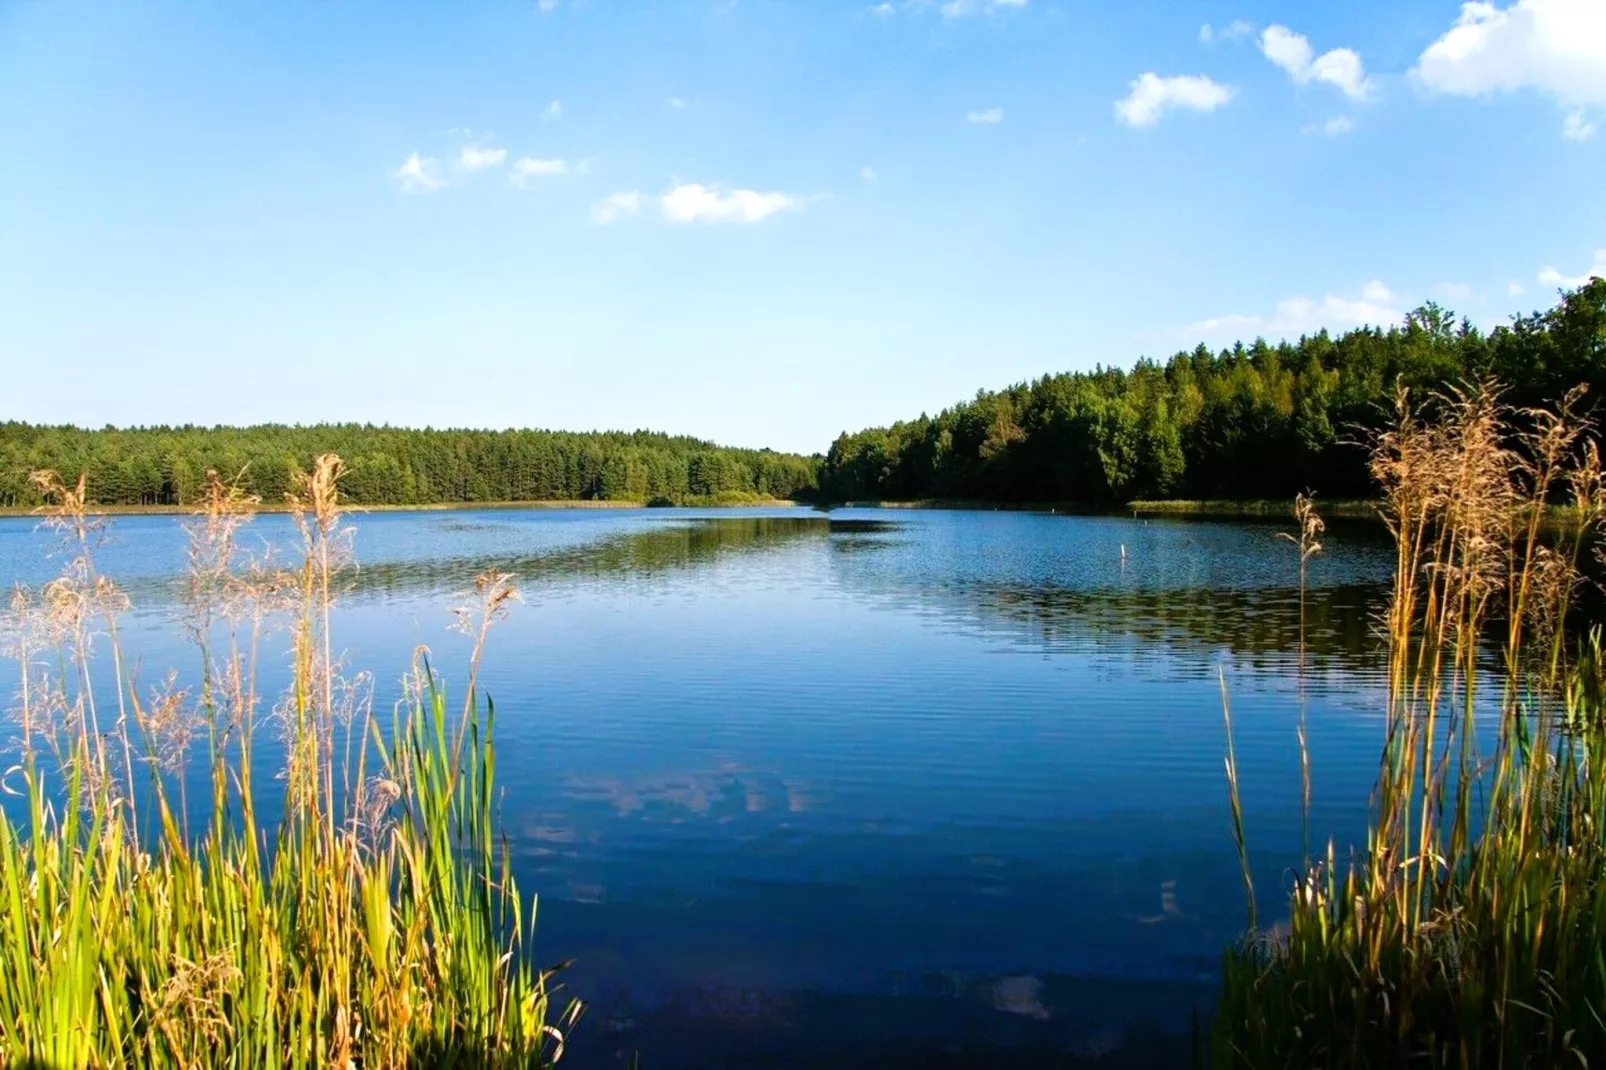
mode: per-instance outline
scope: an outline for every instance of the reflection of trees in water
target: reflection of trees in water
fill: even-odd
[[[962,614],[972,615],[985,626],[1003,623],[1024,631],[1031,642],[1052,648],[1099,642],[1121,642],[1182,653],[1224,650],[1250,668],[1287,669],[1298,650],[1300,631],[1298,588],[1137,590],[1127,589],[1078,590],[1058,588],[1025,588],[975,585],[942,591],[942,595],[962,602]],[[1305,617],[1306,655],[1312,670],[1376,668],[1381,650],[1375,631],[1376,615],[1388,592],[1376,583],[1315,588],[1307,591]]]
[[[360,596],[411,595],[459,591],[468,587],[476,576],[489,569],[513,573],[521,584],[659,574],[701,567],[732,554],[769,551],[810,538],[823,538],[838,526],[821,515],[807,514],[794,517],[703,518],[645,523],[640,529],[615,532],[597,540],[533,551],[521,548],[405,560],[363,562],[359,547],[358,567],[349,574],[347,593]],[[130,576],[122,587],[140,605],[176,602],[184,593],[186,580],[178,575]],[[280,553],[276,564],[294,568],[295,560]],[[481,531],[489,525],[465,523],[457,525],[468,531]]]
[[[1125,644],[1140,654],[1227,652],[1255,668],[1286,669],[1299,643],[1298,590],[1290,587],[1243,589],[1180,588],[1164,590],[1107,586],[1091,589],[969,580],[960,574],[938,585],[895,566],[875,577],[837,570],[838,588],[849,595],[875,597],[1048,649],[1090,644]],[[767,553],[827,538],[834,558],[850,559],[864,553],[918,552],[918,539],[900,538],[901,522],[875,519],[832,519],[819,513],[774,517],[724,517],[647,521],[634,530],[616,531],[600,539],[536,551],[486,552],[364,564],[352,574],[350,594],[364,598],[450,594],[467,588],[477,574],[489,569],[513,572],[524,587],[695,571],[732,556]],[[1313,670],[1377,666],[1373,619],[1387,592],[1380,584],[1314,586],[1307,594],[1306,621],[1307,653]],[[178,579],[165,577],[136,581],[129,590],[138,603],[171,602],[181,591]]]
[[[597,541],[515,555],[487,553],[365,565],[356,576],[354,594],[413,594],[442,589],[459,590],[488,568],[514,573],[520,583],[530,585],[569,580],[651,575],[705,566],[725,556],[772,550],[810,537],[823,538],[829,529],[824,517],[713,518],[652,525],[641,530],[617,533]]]

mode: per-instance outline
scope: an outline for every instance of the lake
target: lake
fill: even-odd
[[[1394,560],[1381,527],[1334,525],[1310,570],[1302,673],[1297,551],[1278,535],[1292,523],[1065,516],[1021,511],[779,510],[500,510],[371,514],[354,517],[359,568],[335,618],[347,665],[374,673],[376,710],[389,711],[411,649],[425,643],[451,686],[460,684],[467,641],[449,630],[452,606],[486,566],[516,572],[525,601],[491,638],[482,684],[496,703],[502,819],[524,890],[540,893],[537,957],[576,960],[563,982],[591,1005],[563,1065],[643,1067],[917,1065],[1187,1065],[1191,1013],[1206,1013],[1221,951],[1245,926],[1244,892],[1228,818],[1221,684],[1230,696],[1251,851],[1264,916],[1274,917],[1303,849],[1296,725],[1305,706],[1314,769],[1313,847],[1361,837],[1384,724],[1382,656],[1373,628]],[[144,687],[196,662],[175,619],[185,539],[175,518],[128,516],[113,520],[98,563],[136,602],[124,636]],[[51,575],[50,538],[26,518],[0,519],[0,583],[37,583]],[[264,515],[248,530],[264,545],[290,541],[288,519]]]

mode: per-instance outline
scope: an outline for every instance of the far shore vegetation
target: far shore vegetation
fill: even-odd
[[[673,506],[682,508],[793,507],[803,504],[794,499],[736,492],[725,492],[717,495],[691,496],[675,502],[664,500],[602,499],[442,502],[410,504],[382,503],[348,507],[352,513],[437,512],[464,510],[622,510]],[[97,516],[189,516],[195,507],[176,504],[137,505],[90,503],[85,506],[86,514]],[[0,506],[0,516],[37,516],[46,506]],[[263,504],[256,511],[262,514],[284,514],[292,511],[288,506]]]
[[[1057,374],[988,392],[938,413],[840,436],[829,448],[819,478],[821,497],[834,501],[987,501],[999,503],[1080,503],[1118,509],[1133,501],[1292,500],[1297,492],[1314,491],[1323,502],[1375,498],[1366,444],[1391,424],[1397,385],[1425,395],[1490,377],[1503,383],[1507,402],[1520,408],[1554,403],[1581,382],[1589,387],[1586,407],[1606,402],[1606,280],[1597,279],[1561,296],[1557,304],[1486,332],[1434,304],[1423,306],[1393,328],[1362,327],[1334,336],[1325,331],[1280,345],[1258,340],[1214,351],[1202,345],[1161,362],[1144,359],[1132,367]]]
[[[573,433],[532,430],[420,430],[353,424],[300,426],[104,428],[99,430],[0,422],[0,508],[29,510],[45,501],[28,476],[41,469],[86,476],[92,507],[121,506],[189,510],[206,494],[208,471],[225,473],[246,492],[270,503],[281,502],[318,456],[334,452],[349,466],[341,487],[353,506],[479,505],[549,502],[617,502],[641,505],[729,505],[813,497],[817,489],[819,459],[792,454],[722,447],[700,440],[654,433]]]
[[[36,469],[87,474],[93,508],[120,506],[186,510],[199,499],[208,471],[223,472],[265,502],[278,502],[319,454],[338,453],[349,467],[344,491],[353,506],[462,506],[609,503],[636,505],[746,505],[789,501],[948,507],[1026,506],[1044,508],[1226,513],[1219,502],[1286,503],[1308,490],[1325,502],[1366,501],[1375,495],[1364,444],[1389,425],[1396,386],[1427,394],[1491,377],[1503,383],[1509,403],[1523,408],[1553,402],[1582,382],[1592,407],[1606,398],[1606,280],[1595,279],[1540,310],[1486,332],[1430,302],[1392,328],[1362,327],[1334,336],[1325,331],[1280,345],[1258,340],[1213,351],[1202,345],[1161,362],[1144,359],[1131,368],[1055,374],[978,396],[935,415],[840,435],[823,456],[731,448],[698,439],[647,432],[572,433],[536,430],[421,430],[369,425],[103,428],[0,423],[0,510],[28,511],[43,501],[27,477]],[[1245,505],[1228,515],[1281,514],[1289,507]]]

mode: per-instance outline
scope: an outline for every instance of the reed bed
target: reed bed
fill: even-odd
[[[1210,1040],[1211,1065],[1221,1068],[1606,1066],[1606,691],[1600,635],[1571,636],[1565,624],[1603,503],[1601,465],[1576,393],[1552,411],[1508,410],[1491,383],[1416,404],[1402,394],[1395,425],[1376,441],[1371,463],[1398,557],[1384,628],[1388,649],[1388,709],[1366,843],[1342,858],[1330,842],[1321,857],[1303,859],[1286,902],[1287,919],[1262,929],[1250,894],[1249,936],[1226,954],[1223,987]],[[1227,767],[1234,833],[1247,884],[1250,871],[1235,759],[1229,745]],[[1566,498],[1577,523],[1545,531],[1546,507]]]
[[[259,503],[210,473],[203,505],[191,522],[184,617],[200,666],[187,688],[174,677],[144,689],[126,661],[117,634],[129,602],[94,563],[102,531],[90,513],[86,487],[41,472],[34,483],[52,504],[44,516],[70,549],[63,574],[38,591],[16,591],[4,638],[21,671],[0,825],[0,1067],[543,1067],[557,1062],[579,1010],[529,958],[535,902],[522,899],[494,823],[494,706],[476,692],[486,635],[517,597],[507,575],[484,574],[459,619],[474,640],[461,704],[452,706],[420,649],[393,715],[375,716],[369,679],[344,671],[331,632],[331,613],[353,561],[338,490],[343,464],[328,454],[300,479],[287,504],[300,535],[299,560],[284,565],[243,555],[240,535]],[[277,698],[257,694],[264,637],[278,628],[289,635],[290,686]],[[266,786],[255,753],[264,731],[277,735]]]

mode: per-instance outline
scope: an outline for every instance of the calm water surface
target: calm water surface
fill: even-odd
[[[565,1065],[622,1067],[639,1049],[643,1067],[913,1065],[1186,1065],[1190,1012],[1207,1007],[1221,949],[1244,925],[1242,886],[1227,821],[1221,679],[1231,695],[1252,851],[1263,903],[1275,903],[1302,851],[1296,728],[1300,710],[1298,559],[1276,524],[1142,520],[1000,512],[648,511],[385,513],[355,519],[360,569],[336,619],[349,664],[375,674],[376,709],[388,710],[410,650],[427,643],[449,679],[459,679],[465,641],[448,631],[450,606],[482,568],[517,572],[527,601],[493,637],[483,682],[497,704],[503,815],[525,889],[540,892],[539,957],[577,960],[565,982],[592,1005]],[[1381,658],[1371,631],[1393,560],[1379,529],[1335,528],[1311,570],[1304,683],[1315,775],[1314,839],[1348,844],[1361,834],[1381,735]],[[184,536],[172,518],[119,517],[99,561],[136,599],[127,642],[147,683],[195,660],[173,618]],[[0,520],[0,581],[35,583],[51,575],[47,538],[27,519]],[[262,517],[251,529],[258,543],[288,543],[284,517]]]

